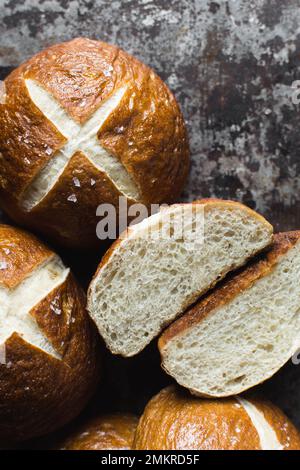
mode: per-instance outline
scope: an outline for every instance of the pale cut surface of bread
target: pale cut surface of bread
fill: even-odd
[[[108,347],[114,353],[129,357],[138,353],[169,323],[181,313],[200,296],[231,270],[243,265],[250,257],[262,250],[272,242],[272,226],[252,210],[238,203],[218,200],[204,200],[190,204],[174,205],[130,228],[127,234],[115,243],[100,265],[89,290],[88,309]],[[182,229],[181,236],[176,229],[179,225]]]
[[[141,417],[135,435],[133,448],[137,450],[300,450],[300,435],[298,431],[283,413],[271,403],[260,398],[234,396],[230,398],[211,399],[194,397],[182,388],[171,386],[164,389],[149,401]]]
[[[16,287],[12,289],[8,289],[4,287],[0,287],[0,298],[2,314],[0,324],[0,344],[3,344],[15,331],[27,342],[37,347],[55,357],[60,359],[60,356],[45,335],[43,335],[34,317],[28,314],[31,310],[34,307],[51,293],[52,291],[65,282],[70,270],[65,268],[59,257],[55,256],[41,266],[38,267]],[[53,301],[50,307],[55,314],[60,315],[60,312]]]
[[[85,123],[81,125],[74,121],[54,98],[34,80],[28,79],[25,82],[31,98],[35,104],[64,137],[68,139],[66,145],[56,154],[55,158],[51,159],[30,185],[24,195],[22,203],[24,208],[30,210],[44,198],[49,192],[65,169],[69,161],[76,151],[82,151],[95,167],[106,173],[109,178],[113,181],[121,193],[134,200],[139,200],[139,192],[133,180],[118,158],[108,153],[100,144],[97,137],[98,131],[111,113],[120,103],[126,91],[126,87],[121,87],[108,99],[99,108]],[[53,151],[50,147],[49,152]]]
[[[248,389],[272,376],[287,362],[300,346],[300,232],[276,235],[273,249],[263,258],[234,276],[204,300],[200,302],[164,332],[159,341],[159,345],[164,369],[182,385],[196,394],[219,397],[232,395]]]

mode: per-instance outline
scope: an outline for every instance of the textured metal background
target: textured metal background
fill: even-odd
[[[179,100],[189,128],[192,153],[192,166],[190,178],[184,194],[184,200],[210,196],[238,199],[263,213],[280,230],[300,228],[299,180],[300,160],[299,106],[292,103],[292,81],[300,79],[300,0],[220,0],[216,1],[194,0],[100,0],[96,1],[84,0],[33,0],[6,1],[0,0],[0,78],[4,78],[10,70],[35,52],[48,45],[78,36],[87,36],[115,43],[153,67],[169,85]],[[157,377],[158,357],[144,360],[149,368],[141,384],[140,374],[144,367],[143,359],[120,365],[114,363],[113,367],[122,374],[126,368],[133,380],[125,386],[116,379],[113,385],[116,401],[120,403],[120,390],[125,403],[129,399],[133,408],[138,396],[150,395],[165,378]],[[300,368],[290,365],[264,386],[266,392],[282,405],[289,415],[300,425]],[[152,380],[151,367],[156,380]]]

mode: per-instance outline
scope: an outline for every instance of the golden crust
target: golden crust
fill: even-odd
[[[28,343],[16,331],[6,341],[6,364],[0,364],[0,439],[13,441],[26,439],[47,433],[58,428],[76,416],[86,404],[98,383],[99,367],[98,337],[94,326],[87,315],[85,307],[85,295],[70,273],[64,282],[52,291],[29,312],[35,319],[41,331],[49,341],[60,356],[61,360]],[[10,285],[5,278],[0,281],[9,287],[14,287],[39,264],[46,258],[55,255],[34,237],[22,231],[5,226],[0,226],[0,253],[4,247],[11,247],[12,261],[9,268],[11,272]],[[54,314],[50,307],[53,300],[61,315]]]
[[[214,310],[229,302],[241,292],[249,287],[259,279],[267,275],[272,271],[282,255],[283,255],[299,241],[300,237],[300,231],[291,232],[276,234],[274,237],[274,243],[270,251],[260,258],[253,261],[248,265],[232,275],[204,298],[200,300],[180,318],[169,326],[163,333],[159,339],[158,344],[160,352],[163,357],[165,347],[170,340],[196,325],[209,315],[213,314]]]
[[[129,414],[113,414],[95,417],[80,425],[64,442],[61,447],[64,450],[131,450],[135,432],[138,422],[137,417]]]
[[[150,401],[146,407],[137,427],[133,448],[137,450],[260,450],[260,441],[258,433],[245,409],[241,406],[235,397],[216,400],[195,398],[181,389],[172,386],[163,390]],[[263,411],[269,422],[274,428],[280,442],[282,446],[290,440],[291,445],[283,448],[290,449],[300,449],[300,436],[298,431],[274,405],[258,400],[250,400]],[[280,429],[284,426],[286,430],[283,438]]]
[[[49,233],[55,238],[55,233],[60,233],[60,242],[67,246],[74,246],[82,240],[89,246],[93,246],[95,241],[96,227],[99,220],[96,215],[96,208],[101,200],[107,201],[118,208],[118,199],[121,194],[104,173],[96,169],[81,152],[76,152],[68,164],[64,172],[56,183],[54,187],[42,201],[30,212],[33,219],[33,225],[35,230],[39,231],[41,227],[47,227]],[[75,245],[70,239],[70,228],[76,236]],[[80,181],[80,187],[75,187],[73,181],[76,176]],[[67,199],[72,195],[75,195],[76,201]],[[78,211],[79,206],[84,207],[84,210]],[[88,226],[92,228],[92,231],[87,230]]]
[[[54,255],[50,250],[35,237],[23,231],[4,224],[0,224],[0,263],[2,263],[5,268],[0,270],[0,284],[1,284],[8,288],[13,288],[17,285],[30,273],[41,264]]]
[[[86,163],[79,162],[86,172],[83,179],[77,204],[63,200],[78,162],[75,158],[65,171],[61,183],[52,188],[48,196],[30,213],[19,208],[23,193],[42,168],[67,141],[32,102],[23,78],[34,79],[53,95],[73,119],[82,124],[114,91],[126,84],[128,88],[120,104],[108,118],[98,134],[101,145],[120,160],[139,188],[141,202],[148,204],[174,201],[179,196],[187,176],[189,164],[189,150],[187,136],[182,115],[174,97],[168,88],[152,70],[117,47],[102,42],[79,38],[66,43],[55,45],[39,53],[10,74],[6,81],[6,103],[0,106],[0,154],[1,158],[0,187],[1,204],[13,219],[36,229],[69,246],[85,247],[96,242],[95,211],[100,203],[115,203],[119,193],[113,182],[106,182],[99,171],[97,175],[99,183],[91,188],[90,180],[95,178],[95,168]],[[82,220],[84,229],[79,239],[76,232],[77,220]],[[69,223],[64,222],[63,212]],[[91,198],[92,189],[95,195]]]

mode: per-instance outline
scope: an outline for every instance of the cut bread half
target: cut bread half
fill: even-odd
[[[212,293],[198,303],[165,331],[159,340],[159,349],[161,354],[163,367],[178,383],[187,388],[194,394],[215,397],[224,397],[242,392],[268,379],[286,363],[300,346],[300,231],[276,235],[272,250],[215,289]]]
[[[89,288],[88,301],[88,309],[108,347],[113,353],[125,356],[132,356],[138,353],[173,320],[230,271],[241,266],[252,256],[272,243],[273,235],[273,228],[264,218],[245,206],[237,202],[217,200],[203,200],[188,204],[178,204],[163,209],[158,213],[131,227],[120,239],[115,242],[102,261]]]

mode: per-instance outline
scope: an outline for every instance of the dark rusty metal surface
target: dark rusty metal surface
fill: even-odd
[[[230,0],[226,1],[186,0],[102,0],[6,1],[0,0],[0,78],[4,78],[12,68],[43,47],[77,36],[87,36],[118,44],[154,68],[169,85],[179,100],[189,128],[192,153],[192,166],[190,179],[183,196],[184,200],[210,196],[237,199],[264,213],[279,231],[300,228],[299,178],[300,162],[300,137],[299,126],[300,106],[292,102],[292,82],[300,79],[300,0]],[[151,355],[145,358],[148,369],[138,359],[125,364],[132,381],[124,387],[116,380],[107,394],[120,398],[118,391],[122,388],[122,402],[138,400],[133,397],[150,395],[166,377],[157,378],[158,358]],[[283,407],[300,426],[300,368],[290,365],[264,386],[267,394]],[[111,367],[123,375],[124,366],[115,359]],[[143,381],[139,380],[141,370],[147,370]],[[148,370],[155,370],[156,383]],[[77,272],[81,270],[81,263],[76,262]]]
[[[150,65],[168,82],[180,102],[189,127],[193,158],[191,177],[183,198],[188,199],[210,195],[238,199],[263,212],[281,230],[299,227],[299,161],[300,139],[298,130],[299,108],[291,102],[292,82],[300,78],[300,0],[239,0],[217,1],[195,0],[166,0],[84,1],[75,0],[1,1],[0,20],[0,64],[2,77],[12,67],[47,45],[81,35],[98,38],[118,44]]]

